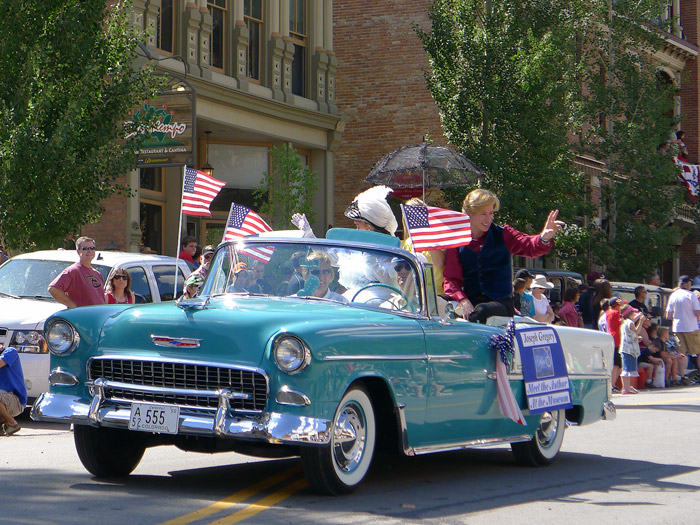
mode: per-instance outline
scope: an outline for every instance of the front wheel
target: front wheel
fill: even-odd
[[[376,442],[376,425],[374,411],[369,395],[363,387],[357,386],[347,391],[341,401],[335,414],[332,427],[330,444],[326,446],[302,448],[301,455],[306,476],[313,491],[328,495],[338,495],[351,493],[364,478],[370,466]]]
[[[559,452],[562,445],[566,425],[565,410],[559,410],[552,412],[546,412],[542,414],[542,418],[533,438],[530,441],[511,444],[511,448],[517,462],[523,465],[540,467],[545,466],[552,462]]]
[[[125,430],[105,428],[98,428],[82,425],[76,425],[74,429],[74,441],[79,458],[85,468],[96,477],[120,477],[129,475],[138,465],[143,456],[146,447],[141,439],[137,438],[134,433]]]

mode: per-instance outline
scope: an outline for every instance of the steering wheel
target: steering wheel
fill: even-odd
[[[394,292],[404,299],[405,305],[401,307],[398,307],[392,303],[392,304],[397,310],[401,310],[410,309],[410,313],[415,313],[416,310],[415,307],[406,295],[399,289],[393,286],[382,283],[370,283],[363,286],[352,296],[351,302],[355,302],[355,298],[362,292],[370,288],[375,287],[385,288],[390,290]],[[371,299],[370,300],[363,302],[367,305]],[[387,301],[382,299],[382,303],[383,302]]]

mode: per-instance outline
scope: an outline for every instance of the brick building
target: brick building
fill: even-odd
[[[341,137],[342,123],[335,101],[336,59],[333,50],[333,0],[133,0],[133,24],[150,32],[135,66],[155,60],[159,71],[171,75],[189,89],[195,102],[193,114],[186,122],[196,150],[189,166],[202,168],[207,163],[214,168],[213,176],[227,183],[211,206],[212,218],[184,215],[181,232],[196,237],[201,244],[220,242],[231,202],[252,206],[252,189],[259,185],[265,172],[270,170],[269,150],[275,145],[290,144],[296,148],[305,164],[317,173],[319,188],[314,203],[318,224],[331,223],[334,182],[334,153]],[[161,254],[176,255],[179,229],[183,171],[181,166],[155,166],[150,164],[123,176],[119,182],[128,184],[134,192],[131,196],[115,195],[104,202],[106,211],[97,223],[82,226],[80,233],[94,237],[101,249],[112,243],[124,251],[138,251],[146,245]]]
[[[426,29],[429,25],[429,0],[376,0],[370,3],[363,0],[345,0],[334,5],[335,49],[338,60],[337,85],[338,110],[346,121],[342,141],[336,154],[334,219],[339,226],[348,226],[351,222],[343,217],[343,211],[357,193],[368,187],[363,181],[375,161],[399,146],[420,142],[423,136],[429,133],[435,144],[446,144],[446,139],[441,130],[438,110],[427,89],[424,74],[429,62],[414,29],[415,24]],[[665,65],[662,70],[669,80],[682,88],[673,110],[683,118],[680,126],[684,131],[692,162],[697,162],[700,143],[700,76],[697,57],[700,32],[700,11],[695,0],[673,0],[668,7],[666,19],[670,32],[665,33],[667,45],[658,55]],[[682,273],[695,275],[700,259],[700,245],[692,234],[698,229],[686,210],[680,209],[674,219],[689,233],[679,250],[680,255],[660,268],[662,279],[669,285]],[[606,177],[605,164],[593,158],[577,157],[576,163],[591,179],[587,192],[595,200]]]

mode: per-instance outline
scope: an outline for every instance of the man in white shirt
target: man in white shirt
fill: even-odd
[[[680,276],[678,288],[670,295],[666,311],[666,318],[673,320],[672,329],[678,340],[678,351],[685,354],[700,354],[700,331],[698,328],[698,320],[700,317],[700,302],[696,296],[690,291],[692,280],[688,275]]]

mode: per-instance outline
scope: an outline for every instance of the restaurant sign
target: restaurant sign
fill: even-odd
[[[132,110],[130,123],[136,125],[136,130],[127,136],[127,140],[134,137],[137,133],[148,133],[149,137],[142,144],[138,154],[138,168],[193,165],[195,156],[193,138],[196,134],[195,125],[195,90],[186,80],[170,75],[166,75],[169,83],[154,100],[145,101],[141,106]],[[150,123],[150,128],[146,123]]]

